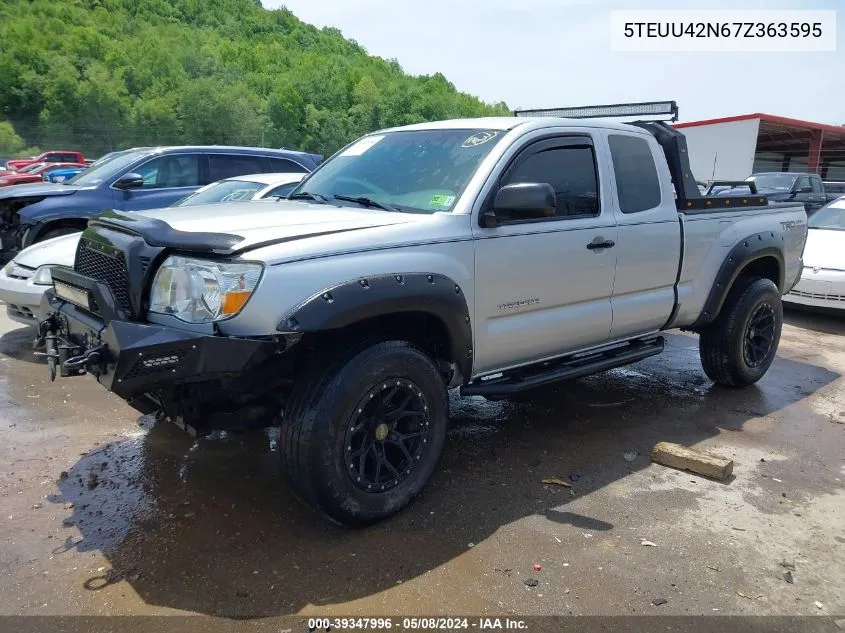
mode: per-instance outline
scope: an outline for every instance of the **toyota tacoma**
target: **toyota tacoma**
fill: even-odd
[[[771,203],[763,196],[702,196],[689,169],[685,137],[665,123],[522,117],[440,121],[378,131],[352,142],[306,177],[287,199],[135,213],[105,212],[91,220],[79,243],[73,267],[53,268],[53,287],[44,294],[37,344],[44,347],[51,373],[66,376],[88,374],[142,412],[155,412],[191,433],[278,426],[282,469],[298,496],[341,524],[365,525],[395,514],[419,494],[434,472],[446,440],[449,388],[493,399],[507,398],[555,381],[597,373],[661,353],[666,330],[677,328],[698,333],[703,372],[718,384],[745,388],[763,377],[775,357],[782,328],[781,296],[800,278],[807,219],[803,204]]]

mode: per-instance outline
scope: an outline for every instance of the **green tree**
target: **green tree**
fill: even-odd
[[[11,156],[15,155],[23,149],[25,144],[23,139],[16,133],[11,123],[7,121],[0,121],[0,156]]]
[[[416,78],[405,73],[397,61],[369,56],[357,42],[346,40],[336,28],[318,29],[302,22],[286,9],[266,10],[255,0],[0,0],[0,117],[11,122],[23,146],[80,149],[92,155],[119,147],[184,143],[201,144],[239,144],[281,146],[329,154],[357,136],[377,128],[443,118],[507,114],[505,103],[489,105],[459,90],[440,73]]]

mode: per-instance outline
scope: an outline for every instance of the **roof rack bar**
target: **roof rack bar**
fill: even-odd
[[[512,115],[519,117],[526,117],[541,116],[571,118],[604,118],[649,116],[650,117],[669,117],[653,120],[668,120],[674,122],[678,120],[678,106],[674,100],[660,101],[568,107],[541,109],[515,110]]]

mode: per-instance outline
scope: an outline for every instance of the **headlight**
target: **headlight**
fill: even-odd
[[[8,180],[4,179],[0,179],[0,185],[4,185],[8,184]]]
[[[226,319],[239,313],[251,296],[263,273],[263,265],[254,263],[226,263],[175,256],[167,258],[158,270],[152,284],[149,310],[156,313],[172,315],[181,320],[192,323],[205,323]]]
[[[30,279],[34,274],[34,269],[21,266],[13,259],[4,266],[3,271],[7,276],[19,279]]]
[[[52,285],[52,280],[51,271],[52,265],[41,265],[35,272],[32,278],[33,284],[42,285]]]

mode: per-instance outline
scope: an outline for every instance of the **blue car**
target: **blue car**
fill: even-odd
[[[57,168],[47,171],[44,175],[44,180],[53,183],[61,183],[71,178],[86,169],[82,167],[65,167],[61,168]]]
[[[324,158],[320,155],[290,150],[218,146],[185,146],[134,148],[114,153],[62,183],[43,183],[19,185],[0,192],[0,261],[7,261],[18,251],[36,242],[66,234],[83,230],[90,218],[106,210],[135,211],[167,207],[200,187],[215,181],[246,174],[279,172],[311,173]]]

